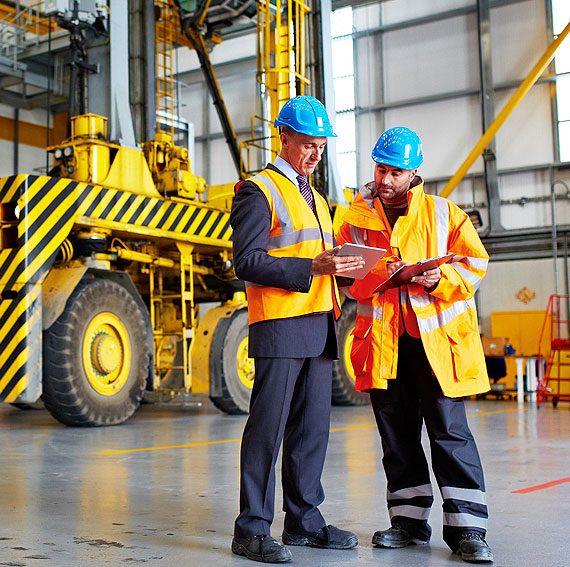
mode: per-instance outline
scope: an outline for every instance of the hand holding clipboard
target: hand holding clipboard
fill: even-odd
[[[411,283],[412,278],[425,272],[437,268],[445,263],[449,262],[454,258],[455,254],[452,253],[442,256],[430,258],[416,263],[402,266],[390,275],[390,277],[374,290],[376,293]]]

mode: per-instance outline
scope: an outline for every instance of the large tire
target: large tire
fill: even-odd
[[[369,404],[369,395],[355,391],[354,375],[350,358],[350,351],[352,343],[352,331],[354,327],[356,315],[356,302],[348,300],[343,305],[342,314],[338,322],[339,360],[335,361],[333,365],[333,381],[332,402],[336,405],[346,405],[359,406]]]
[[[97,279],[82,281],[71,295],[62,314],[44,334],[43,347],[43,400],[50,413],[63,424],[71,426],[100,426],[120,424],[129,418],[138,408],[146,385],[151,357],[148,315],[125,288],[110,280]]]
[[[247,357],[248,334],[248,322],[246,309],[235,310],[230,318],[221,318],[215,329],[210,352],[210,376],[220,380],[220,395],[210,397],[217,408],[229,414],[248,414],[253,382],[254,367],[253,360]]]

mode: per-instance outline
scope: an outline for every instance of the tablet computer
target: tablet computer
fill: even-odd
[[[351,278],[360,279],[364,278],[368,273],[385,254],[387,249],[372,247],[363,245],[348,243],[344,243],[338,251],[336,255],[343,256],[361,256],[365,262],[364,266],[354,271],[341,274],[343,276]]]

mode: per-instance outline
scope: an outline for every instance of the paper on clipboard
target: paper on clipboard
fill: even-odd
[[[403,266],[397,270],[386,280],[374,290],[376,293],[386,291],[386,290],[410,283],[411,278],[426,271],[431,270],[451,261],[455,254],[450,253],[445,255],[431,258],[423,260],[414,264]]]
[[[344,243],[338,251],[336,255],[343,256],[360,256],[365,260],[365,265],[361,268],[341,275],[351,278],[360,279],[364,278],[368,273],[385,254],[387,249],[372,247],[363,245],[348,243]]]

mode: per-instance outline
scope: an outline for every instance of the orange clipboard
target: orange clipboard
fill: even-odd
[[[456,254],[450,253],[445,255],[431,258],[423,260],[414,264],[403,266],[397,270],[386,280],[373,291],[376,293],[381,292],[410,283],[411,278],[426,271],[434,269],[444,264],[450,262]]]

